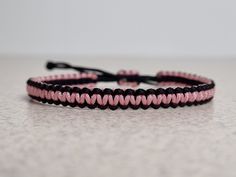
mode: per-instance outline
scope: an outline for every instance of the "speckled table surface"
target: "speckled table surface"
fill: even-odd
[[[25,90],[25,82],[28,77],[49,74],[43,67],[46,60],[39,57],[30,58],[16,57],[1,57],[0,58],[1,93],[0,98],[1,102],[0,111],[0,177],[73,177],[77,176],[86,177],[158,177],[236,177],[236,98],[235,89],[236,63],[233,59],[228,61],[212,60],[178,60],[165,60],[151,59],[147,60],[139,59],[95,59],[78,57],[67,61],[75,64],[103,68],[115,72],[122,68],[137,69],[144,73],[151,74],[163,69],[180,70],[201,74],[214,79],[217,85],[216,96],[213,102],[205,105],[174,109],[122,110],[111,111],[107,110],[94,110],[51,106],[34,103],[27,96]]]

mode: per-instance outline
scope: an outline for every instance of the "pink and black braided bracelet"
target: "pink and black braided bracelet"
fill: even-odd
[[[164,108],[182,106],[188,105],[188,106],[201,104],[209,102],[214,97],[215,85],[213,80],[192,74],[180,72],[174,72],[164,71],[160,72],[155,76],[140,75],[136,72],[130,71],[121,71],[117,74],[113,74],[108,72],[97,69],[71,66],[71,65],[64,63],[54,63],[50,62],[46,64],[48,69],[58,68],[67,69],[74,69],[79,72],[72,74],[63,74],[50,76],[29,78],[27,82],[27,91],[29,96],[34,100],[44,103],[67,106],[75,107],[77,106],[83,108],[83,107],[104,109],[109,108],[113,110],[119,108],[124,109],[131,108],[136,109],[140,108],[145,109],[151,107],[156,109],[160,107]],[[120,85],[125,85],[133,87],[138,86],[139,83],[144,83],[158,86],[163,85],[165,86],[169,84],[173,85],[172,87],[154,88],[146,89],[133,89],[129,88],[125,89],[118,88],[114,89],[108,88],[102,89],[94,87],[97,82],[116,82]]]

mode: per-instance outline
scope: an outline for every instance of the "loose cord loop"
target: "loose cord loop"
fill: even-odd
[[[139,84],[139,83],[143,82],[144,83],[153,85],[157,85],[157,77],[153,76],[132,75],[128,74],[114,74],[103,70],[92,68],[83,67],[77,66],[73,66],[69,64],[65,63],[57,62],[48,62],[46,66],[47,69],[51,70],[56,68],[61,69],[73,69],[79,72],[92,73],[97,75],[98,76],[98,80],[96,81],[115,81],[119,83],[121,82],[119,81],[124,81],[125,79],[125,82],[130,83],[134,82]]]
[[[95,73],[99,75],[110,76],[116,76],[113,74],[99,69],[89,68],[77,66],[73,66],[69,64],[65,63],[55,62],[48,62],[46,66],[47,68],[47,69],[51,70],[55,68],[64,69],[73,69],[80,72],[91,72]]]

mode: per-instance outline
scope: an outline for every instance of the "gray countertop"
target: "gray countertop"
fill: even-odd
[[[75,57],[67,61],[78,65],[102,68],[114,72],[123,68],[140,70],[141,73],[154,74],[160,70],[178,70],[200,74],[214,79],[216,83],[216,98],[208,104],[197,106],[172,109],[120,110],[115,111],[94,109],[95,110],[44,105],[33,102],[26,96],[25,83],[28,77],[52,74],[63,71],[55,71],[49,72],[44,69],[46,59],[38,57],[8,57],[0,56],[1,95],[0,118],[0,177],[73,177],[77,176],[86,177],[158,177],[236,177],[236,98],[235,89],[236,63],[233,59],[224,61],[216,59],[207,60],[185,59],[181,60],[165,59],[115,58],[95,58]]]

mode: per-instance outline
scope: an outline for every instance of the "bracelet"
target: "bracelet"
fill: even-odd
[[[174,72],[164,71],[158,72],[156,76],[139,75],[138,72],[121,70],[116,74],[97,69],[73,66],[66,63],[58,63],[48,62],[46,66],[51,70],[55,68],[66,69],[73,69],[78,72],[71,74],[63,74],[50,76],[29,78],[27,82],[27,94],[34,100],[44,103],[67,106],[85,108],[83,107],[104,109],[109,108],[113,110],[118,108],[125,109],[129,108],[136,109],[140,108],[145,109],[151,107],[156,109],[160,107],[166,108],[171,107],[197,105],[209,102],[214,97],[215,85],[213,80],[200,76],[194,74],[190,74],[182,72]],[[125,86],[130,87],[125,89],[118,88],[114,89],[108,88],[95,88],[96,82],[116,82],[121,86]],[[154,88],[146,89],[140,89],[142,88],[135,89],[132,87],[136,87],[141,83],[152,85]],[[170,84],[173,87],[165,87]],[[157,86],[162,86],[164,87],[155,88]]]

